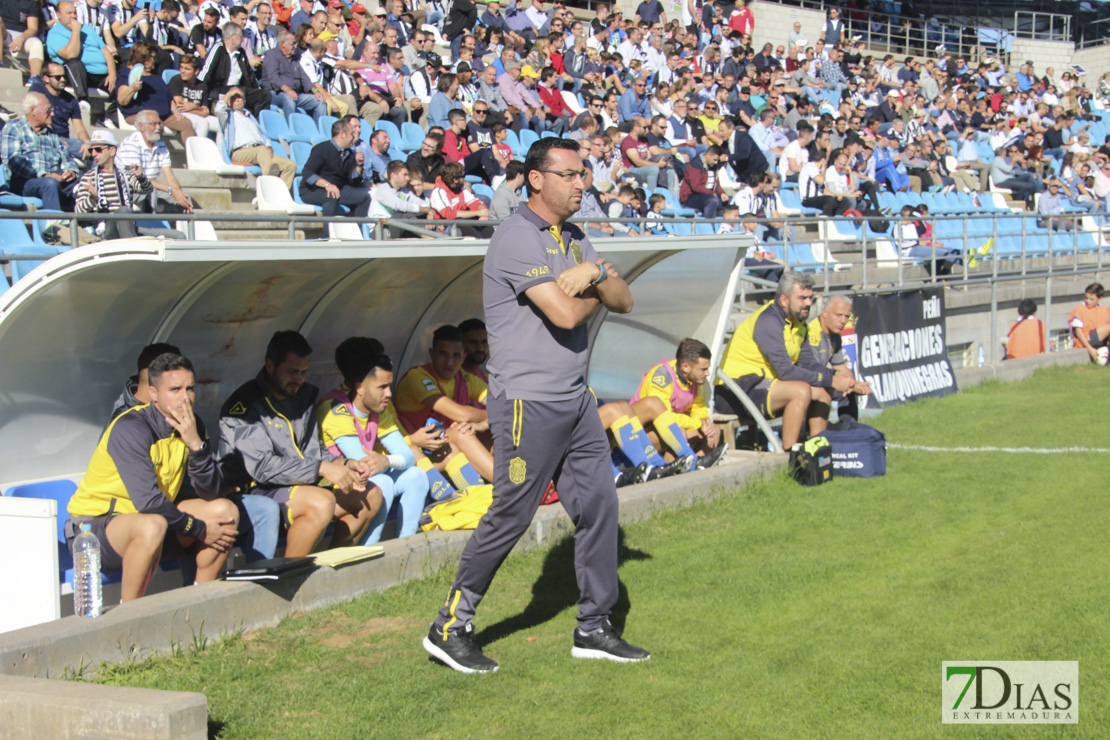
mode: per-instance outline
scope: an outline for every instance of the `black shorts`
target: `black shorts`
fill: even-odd
[[[1088,340],[1091,346],[1096,349],[1106,346],[1110,347],[1110,336],[1105,340],[1101,340],[1098,336],[1098,329],[1092,329],[1088,334]]]
[[[733,379],[740,388],[758,408],[761,414],[768,419],[772,418],[772,414],[769,408],[769,392],[776,380],[757,374],[750,374]],[[715,409],[718,413],[733,414],[745,419],[750,416],[745,406],[726,385],[717,386],[714,401]]]
[[[73,543],[82,524],[90,524],[92,533],[96,536],[100,544],[102,572],[119,572],[123,570],[123,557],[113,549],[106,534],[106,529],[111,519],[123,515],[114,511],[107,514],[96,516],[70,516],[65,525],[64,530],[67,546],[72,556],[73,552]],[[173,530],[168,530],[162,549],[161,560],[168,560],[180,557],[184,551]]]
[[[260,486],[256,486],[250,489],[248,493],[268,497],[278,503],[281,517],[281,525],[283,529],[292,525],[293,520],[289,505],[297,490],[303,486],[300,484],[296,485],[268,488]]]

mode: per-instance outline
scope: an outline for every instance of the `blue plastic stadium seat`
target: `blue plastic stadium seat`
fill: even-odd
[[[40,198],[32,197],[24,197],[9,191],[7,180],[2,167],[0,167],[0,209],[17,209],[22,210],[29,206],[33,206],[37,209],[41,209],[43,204]]]
[[[180,72],[175,69],[167,69],[163,71],[162,76],[163,82],[168,85],[170,81],[179,76]]]
[[[1051,242],[1047,233],[1036,233],[1026,237],[1026,251],[1027,255],[1045,256],[1051,251]]]
[[[312,151],[312,145],[306,142],[297,141],[290,144],[291,156],[296,165],[296,174],[300,175]]]
[[[812,246],[808,243],[791,243],[786,248],[786,261],[788,265],[797,270],[802,271],[815,271],[823,269],[823,265],[818,261],[813,253]]]
[[[691,208],[682,207],[679,203],[673,192],[668,189],[657,187],[652,193],[652,195],[658,194],[663,196],[666,202],[666,207],[674,212],[675,216],[697,216],[698,212]]]
[[[333,124],[339,120],[338,117],[329,115],[321,115],[318,121],[317,127],[318,135],[317,143],[321,141],[325,141],[331,138],[331,132]]]
[[[236,163],[232,161],[225,147],[221,146],[219,148],[222,157],[225,164],[234,164],[245,167],[246,171],[247,172],[256,176],[261,175],[262,171],[260,166],[247,163]]]
[[[1051,234],[1051,246],[1053,254],[1069,254],[1075,252],[1076,248],[1076,236],[1073,232],[1065,231],[1058,231]]]
[[[820,209],[803,206],[800,198],[797,192],[786,190],[780,190],[778,194],[782,202],[783,206],[789,209],[801,211],[804,215],[812,215],[821,213]]]
[[[268,138],[274,141],[283,140],[290,141],[297,140],[292,137],[291,131],[289,125],[281,111],[264,110],[260,112],[259,120],[262,129]]]
[[[294,177],[291,192],[295,202],[299,204],[306,205],[300,195],[300,185],[302,178],[300,175]],[[316,206],[317,213],[319,213],[323,210],[318,206]]]
[[[360,139],[368,142],[372,135],[374,130],[374,128],[369,122],[364,119],[360,119]]]
[[[300,185],[302,178],[300,175],[294,177],[291,193],[295,202],[303,205],[307,205],[300,196]],[[350,213],[350,209],[346,206],[340,205],[337,211],[337,215],[345,215]],[[315,206],[316,210],[318,214],[322,212],[322,208],[319,206]]]
[[[488,185],[480,182],[472,185],[472,190],[475,196],[484,202],[487,207],[494,194],[493,189]]]
[[[677,236],[689,236],[693,234],[692,224],[687,221],[673,221],[664,223],[664,228],[667,233]],[[665,209],[663,214],[667,214],[667,209]]]
[[[995,246],[992,255],[1011,258],[1016,257],[1020,257],[1022,253],[1022,248],[1021,237],[1017,236],[1007,235],[996,239]]]
[[[526,154],[528,149],[541,137],[530,129],[522,129],[519,133],[520,144],[523,150],[521,153]]]
[[[379,119],[373,128],[377,131],[385,131],[389,136],[392,147],[400,149],[404,142],[403,135],[396,125],[391,121],[384,119]]]
[[[396,143],[393,145],[404,151],[412,152],[419,151],[425,137],[425,132],[418,124],[411,122],[404,122],[401,127],[401,131],[404,141],[404,147]]]
[[[969,218],[968,223],[967,236],[989,236],[993,234],[994,226],[992,219],[986,218]]]
[[[295,112],[289,118],[289,137],[288,141],[304,141],[313,144],[320,142],[320,131],[312,117],[303,113]]]
[[[941,239],[957,238],[963,236],[963,221],[957,220],[937,220],[934,227],[936,236]]]
[[[522,155],[526,154],[526,147],[524,147],[515,131],[508,129],[506,133],[507,134],[505,142],[511,149],[514,155]]]
[[[390,148],[387,152],[388,157],[392,162],[393,160],[406,161],[408,156],[402,151],[398,149],[394,148]]]
[[[717,232],[714,224],[705,222],[699,222],[694,225],[694,231],[695,235],[715,235]]]

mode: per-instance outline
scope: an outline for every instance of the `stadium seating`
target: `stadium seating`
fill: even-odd
[[[271,141],[283,141],[287,142],[298,141],[307,141],[307,140],[294,137],[287,121],[282,112],[271,110],[264,110],[260,112],[259,120],[262,130]]]
[[[318,120],[317,124],[318,136],[317,143],[321,141],[325,141],[331,138],[331,132],[333,124],[339,120],[338,117],[330,115],[321,115]]]
[[[205,220],[192,221],[193,233],[193,238],[197,241],[218,241],[218,237],[212,222]],[[187,235],[189,231],[189,223],[185,221],[177,221],[174,228],[179,231]]]
[[[518,135],[521,150],[520,154],[526,154],[531,145],[539,140],[540,136],[530,129],[521,129]]]
[[[333,240],[370,240],[369,228],[367,223],[359,223],[352,221],[346,222],[333,222],[328,224],[329,238]]]
[[[505,142],[510,148],[515,156],[523,157],[527,153],[527,148],[523,146],[519,137],[513,130],[510,129],[506,131],[507,135]]]
[[[231,163],[224,149],[213,141],[205,137],[193,136],[185,141],[186,158],[189,169],[213,171],[221,175],[242,175],[250,172],[254,174],[261,174],[261,168],[255,165],[246,164],[242,165]]]
[[[692,208],[682,207],[672,191],[666,188],[657,187],[651,194],[653,195],[657,194],[663,196],[666,202],[666,208],[673,212],[673,215],[688,217],[698,216],[698,212]]]
[[[256,200],[259,211],[277,211],[292,215],[298,214],[307,215],[316,214],[319,209],[313,205],[301,203],[295,200],[289,189],[279,177],[267,175],[256,177]],[[300,177],[294,179],[292,193],[298,193]]]
[[[404,151],[405,144],[404,139],[400,130],[393,122],[385,119],[379,119],[374,126],[375,131],[384,131],[390,136],[391,147]]]
[[[164,83],[168,85],[170,81],[179,76],[180,76],[180,71],[173,69],[167,69],[162,72],[162,79]]]
[[[304,166],[307,162],[312,150],[312,146],[306,142],[296,141],[290,144],[290,152],[292,160],[296,163],[296,175],[301,175]]]
[[[577,97],[573,92],[566,90],[561,91],[561,95],[567,107],[576,115],[581,114],[586,109],[582,106]]]
[[[494,194],[494,190],[490,186],[483,183],[477,183],[472,185],[472,190],[475,196],[482,200],[485,205],[488,206]]]
[[[32,197],[26,197],[7,191],[8,185],[4,169],[0,166],[0,208],[9,209],[23,209],[29,206],[36,208],[41,208],[43,204],[40,198]]]
[[[320,139],[320,130],[312,117],[302,113],[295,112],[288,118],[289,128],[288,141],[304,141],[314,145],[324,139]]]
[[[404,122],[401,127],[401,131],[405,146],[401,146],[396,143],[394,144],[398,149],[411,152],[419,151],[423,143],[425,132],[418,124],[411,122]]]

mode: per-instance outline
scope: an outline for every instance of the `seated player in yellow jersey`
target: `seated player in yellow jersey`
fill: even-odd
[[[802,348],[807,342],[807,323],[813,302],[814,277],[809,274],[788,270],[779,281],[774,299],[744,320],[729,340],[721,366],[722,372],[732,380],[767,419],[782,414],[782,446],[787,450],[799,441],[806,419],[828,419],[832,391],[846,391],[853,383],[844,375],[822,370],[812,370],[799,363]],[[749,416],[743,402],[724,384],[718,387],[715,399],[718,412]]]
[[[161,558],[178,556],[182,548],[197,562],[196,583],[216,580],[236,537],[239,513],[235,503],[220,497],[222,482],[215,453],[208,440],[202,420],[194,415],[195,378],[191,362],[176,353],[161,354],[148,365],[150,403],[135,405],[119,414],[102,434],[83,479],[67,508],[70,515],[65,527],[67,543],[70,547],[82,524],[89,524],[101,547],[101,569],[106,572],[122,571],[121,601],[129,601],[143,596]],[[183,490],[196,496],[182,498]]]
[[[476,317],[465,320],[459,324],[459,329],[463,336],[464,348],[466,355],[462,365],[463,371],[479,378],[488,385],[488,376],[484,367],[489,358],[489,350],[488,333],[484,322]]]
[[[446,446],[446,439],[433,435],[431,428],[417,430],[409,439],[401,429],[393,409],[391,387],[394,376],[389,358],[383,353],[384,347],[376,340],[364,337],[352,337],[341,343],[335,351],[336,364],[344,379],[343,385],[324,396],[318,407],[322,442],[332,454],[348,459],[361,460],[368,466],[369,482],[381,490],[384,504],[371,521],[367,536],[362,544],[371,544],[380,541],[383,528],[394,501],[399,501],[398,537],[406,537],[416,533],[429,490],[429,477],[417,463],[414,444],[434,450]]]
[[[612,447],[612,463],[615,484],[618,488],[670,476],[681,472],[682,461],[668,462],[652,443],[629,401],[612,401],[602,402],[595,394],[600,420],[607,431]]]
[[[690,471],[698,467],[710,467],[718,461],[728,447],[720,442],[720,430],[713,422],[707,406],[706,382],[711,371],[711,352],[705,344],[693,338],[685,338],[678,346],[675,360],[659,363],[645,373],[636,394],[631,401],[634,411],[646,430],[653,444],[664,450],[667,459],[682,461],[682,471]]]
[[[487,392],[486,384],[478,377],[465,373],[461,367],[464,355],[462,334],[454,325],[444,325],[434,331],[429,362],[409,370],[399,382],[394,402],[402,428],[410,434],[426,425],[429,419],[441,423],[446,430],[452,453],[462,453],[465,461],[448,465],[447,472],[459,488],[492,480],[493,474],[492,442],[484,406]]]

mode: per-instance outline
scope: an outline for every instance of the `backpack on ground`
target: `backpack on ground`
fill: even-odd
[[[851,419],[846,419],[829,427],[821,436],[825,437],[831,445],[833,467],[836,476],[847,477],[879,477],[886,474],[886,442],[883,433],[870,426]]]
[[[796,444],[790,449],[788,467],[793,478],[803,485],[810,486],[820,485],[831,480],[834,474],[832,451],[828,440],[821,436],[817,436],[803,443]]]

